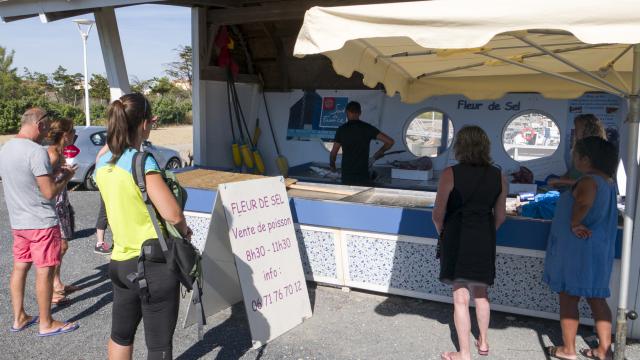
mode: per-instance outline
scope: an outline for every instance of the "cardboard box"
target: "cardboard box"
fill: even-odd
[[[405,169],[391,168],[391,177],[395,179],[404,179],[409,180],[424,181],[432,179],[433,175],[433,170],[409,170]]]

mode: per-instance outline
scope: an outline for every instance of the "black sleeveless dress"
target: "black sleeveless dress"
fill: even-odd
[[[452,167],[454,179],[454,187],[448,198],[444,229],[444,239],[441,246],[440,281],[450,284],[456,281],[493,285],[495,276],[496,238],[495,223],[493,211],[497,199],[501,193],[502,179],[500,170],[493,166],[474,166],[466,164],[459,164]]]

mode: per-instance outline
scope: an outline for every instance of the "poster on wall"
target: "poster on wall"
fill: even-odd
[[[347,121],[346,108],[349,101],[357,101],[361,103],[363,114],[363,120],[376,126],[380,115],[379,105],[381,101],[381,92],[371,92],[367,95],[351,96],[348,92],[324,91],[328,95],[324,96],[316,90],[304,90],[302,94],[289,109],[289,115],[287,133],[287,140],[296,140],[307,141],[312,140],[333,141],[337,129]]]
[[[574,118],[581,114],[594,114],[602,123],[606,131],[607,139],[613,143],[618,149],[620,140],[619,129],[622,119],[623,106],[622,99],[615,95],[604,93],[592,93],[586,94],[579,98],[568,101],[568,130],[565,136],[565,158],[567,165],[571,166],[571,149],[575,135],[574,122]]]

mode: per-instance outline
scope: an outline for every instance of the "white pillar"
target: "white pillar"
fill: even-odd
[[[206,51],[205,46],[207,37],[206,28],[206,8],[193,7],[191,16],[192,42],[192,69],[193,73],[192,82],[192,105],[193,127],[193,139],[194,165],[208,165],[207,140],[207,126],[208,126],[206,109],[207,105],[206,98],[206,86],[204,82],[201,78],[201,70],[202,64],[206,56]]]
[[[629,290],[637,290],[637,283],[630,284],[631,275],[630,271],[632,265],[631,258],[633,242],[634,222],[638,216],[637,207],[638,171],[638,143],[640,115],[640,99],[638,95],[640,91],[640,45],[636,44],[634,48],[632,90],[629,100],[629,115],[625,125],[627,133],[627,164],[626,168],[627,178],[623,234],[622,245],[620,285],[617,314],[615,350],[614,360],[624,360],[626,339],[628,329],[627,312],[634,309],[629,309],[629,299],[634,307],[637,294],[630,295]]]
[[[95,11],[94,14],[98,33],[102,50],[105,67],[110,88],[111,101],[117,99],[123,95],[131,92],[125,63],[114,8],[110,7],[106,7]]]
[[[90,108],[89,85],[89,78],[87,60],[87,45],[88,35],[82,35],[83,45],[83,49],[84,71],[84,83],[85,111],[85,115],[86,127],[90,126]]]

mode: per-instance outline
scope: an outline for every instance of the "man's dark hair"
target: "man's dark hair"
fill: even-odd
[[[601,171],[611,177],[615,176],[618,163],[618,151],[612,143],[599,137],[594,136],[590,136],[577,141],[574,147],[573,151],[582,157],[586,157],[590,160],[592,167],[600,171]]]
[[[346,107],[346,111],[349,112],[361,114],[361,104],[355,101],[352,101],[348,103]]]

